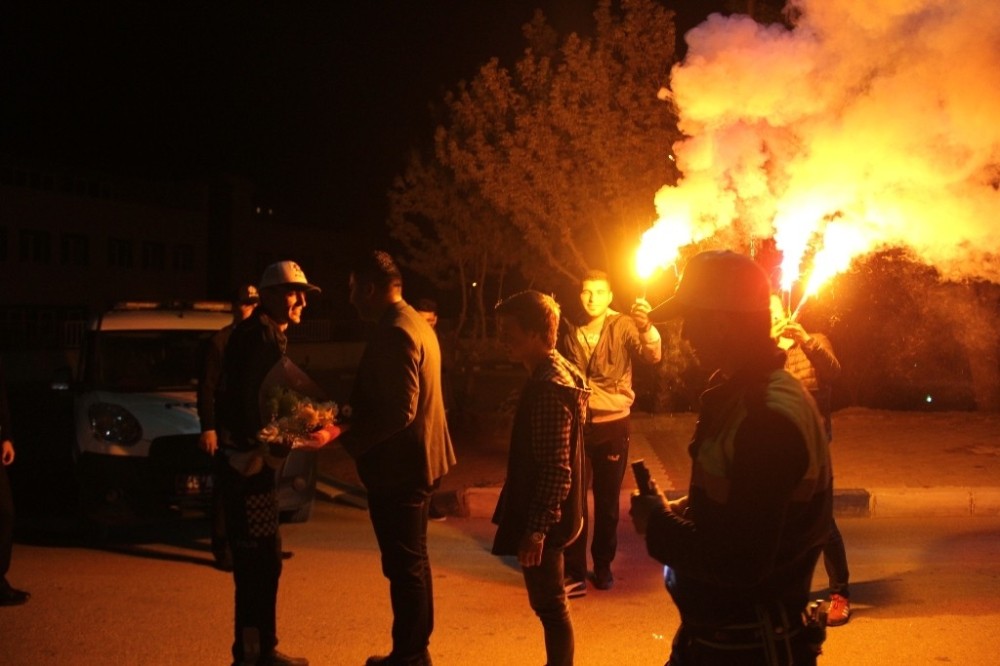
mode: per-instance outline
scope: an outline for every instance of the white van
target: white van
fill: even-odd
[[[118,305],[91,321],[84,338],[74,390],[75,456],[83,510],[88,516],[113,523],[191,508],[208,508],[212,482],[210,457],[198,448],[200,424],[195,403],[201,360],[209,337],[232,321],[229,303],[209,302],[189,303],[126,302]],[[278,480],[279,507],[286,521],[300,522],[309,519],[315,492],[317,452],[297,449],[290,454]]]

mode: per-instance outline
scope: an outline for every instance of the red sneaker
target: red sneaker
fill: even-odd
[[[828,603],[827,616],[827,626],[840,626],[845,624],[850,620],[851,611],[849,599],[838,594],[832,594]]]

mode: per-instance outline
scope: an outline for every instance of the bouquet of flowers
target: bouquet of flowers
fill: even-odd
[[[285,386],[274,385],[263,395],[262,413],[271,415],[270,422],[259,431],[257,437],[262,442],[294,448],[319,448],[332,440],[336,433],[334,426],[341,411],[335,402],[316,400]]]
[[[327,400],[321,388],[288,358],[284,356],[268,373],[262,382],[258,395],[261,422],[267,424],[255,435],[259,445],[251,450],[237,452],[228,456],[229,464],[246,477],[262,471],[265,464],[275,470],[280,469],[292,448],[320,448],[337,437],[342,430],[335,421],[349,417],[349,407],[339,408],[336,403]]]

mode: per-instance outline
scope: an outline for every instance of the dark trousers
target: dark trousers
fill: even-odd
[[[211,543],[212,551],[216,561],[230,560],[228,539],[225,520],[225,504],[223,500],[223,494],[220,487],[220,476],[229,465],[224,454],[220,449],[212,458],[212,469],[213,483],[211,495],[210,517],[211,529]]]
[[[542,560],[539,566],[522,568],[530,606],[542,622],[547,659],[547,666],[572,666],[574,656],[574,633],[563,584],[563,550],[558,548],[547,548],[543,549]]]
[[[0,585],[4,585],[6,575],[10,568],[13,542],[14,514],[14,507],[12,493],[8,475],[4,465],[0,462]]]
[[[430,490],[425,488],[411,490],[370,492],[368,499],[370,517],[381,554],[382,570],[390,585],[390,598],[393,614],[392,637],[392,656],[401,661],[423,664],[430,663],[427,650],[433,627],[433,606],[432,579],[427,547],[427,530]]]
[[[585,454],[585,487],[592,487],[594,508],[591,553],[595,567],[609,566],[615,557],[617,546],[617,529],[619,518],[619,500],[622,483],[628,464],[628,453],[630,437],[630,421],[628,417],[614,421],[588,424],[584,431]],[[575,580],[584,580],[587,572],[586,554],[590,519],[588,504],[584,502],[583,529],[578,539],[565,550],[565,575]]]
[[[843,538],[836,523],[832,520],[830,536],[823,549],[824,566],[829,578],[829,594],[838,594],[849,599],[849,572],[845,547]]]
[[[245,477],[228,465],[218,467],[218,478],[233,559],[235,590],[235,632],[232,652],[236,661],[254,661],[256,655],[267,655],[273,652],[277,644],[276,625],[276,606],[278,583],[282,567],[280,535],[278,529],[278,511],[274,470],[266,464],[255,474]]]
[[[788,641],[780,640],[772,641],[769,646],[743,647],[738,645],[712,644],[701,642],[690,635],[682,624],[674,638],[671,655],[665,666],[816,666],[818,656],[815,648],[810,646],[804,634],[800,633]]]

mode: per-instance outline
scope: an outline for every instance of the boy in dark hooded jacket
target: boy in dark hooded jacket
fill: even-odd
[[[589,391],[580,372],[554,349],[560,309],[553,299],[536,291],[525,291],[510,297],[497,306],[499,339],[511,360],[523,363],[530,373],[519,400],[512,432],[507,477],[493,520],[498,526],[492,552],[498,555],[516,555],[522,567],[530,605],[543,624],[548,666],[567,666],[573,664],[574,638],[563,582],[563,549],[578,537],[582,527],[583,482],[582,475],[582,429],[585,422]]]

